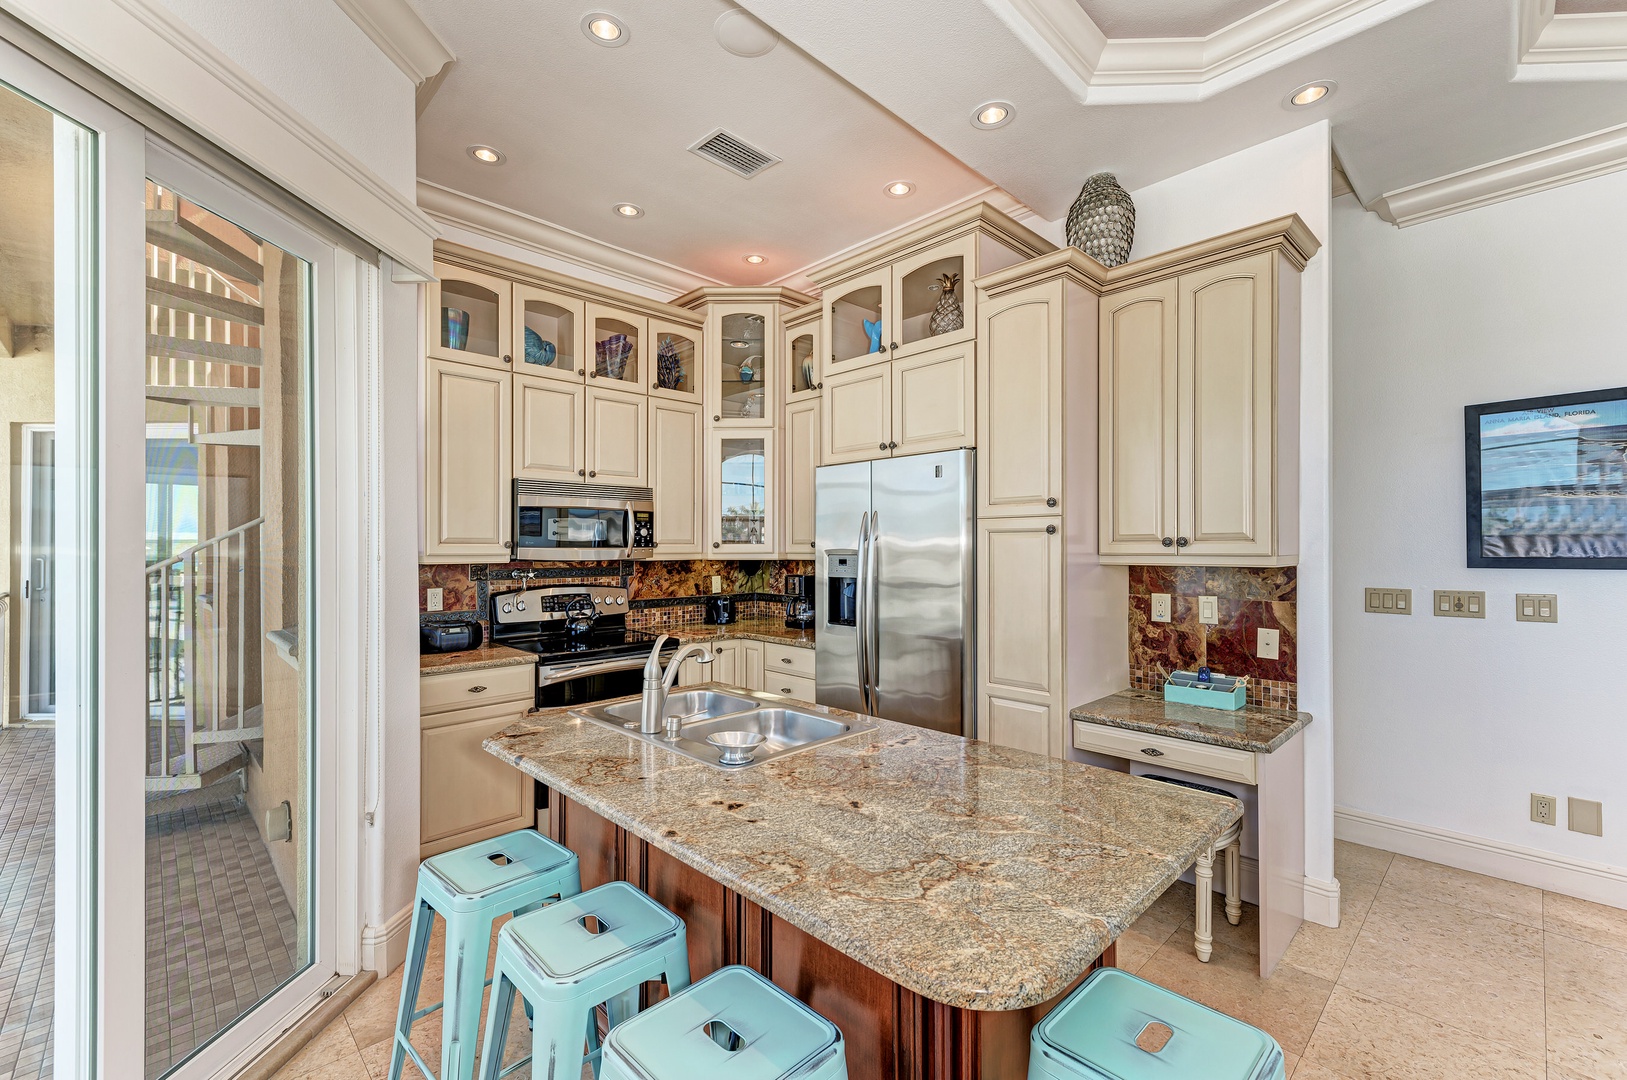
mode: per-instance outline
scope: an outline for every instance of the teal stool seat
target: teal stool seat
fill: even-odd
[[[529,1061],[533,1080],[579,1080],[585,1062],[592,1062],[595,1076],[599,1076],[601,1054],[594,1017],[596,1006],[605,1003],[612,1030],[638,1011],[640,988],[645,981],[664,980],[671,994],[689,986],[687,939],[684,922],[634,886],[618,880],[511,920],[499,933],[480,1075],[483,1080],[495,1080]],[[532,1055],[503,1069],[501,1061],[516,991],[533,1012]]]
[[[753,970],[732,965],[723,968],[615,1028],[605,1042],[603,1080],[844,1080],[847,1074],[843,1037],[833,1024]]]
[[[1281,1080],[1285,1076],[1284,1057],[1279,1045],[1265,1032],[1118,969],[1104,968],[1092,973],[1032,1030],[1028,1080]]]
[[[576,854],[532,830],[520,830],[428,858],[420,866],[388,1080],[400,1080],[407,1057],[431,1080],[437,1078],[409,1042],[412,1023],[444,1007],[440,1080],[472,1080],[493,923],[501,916],[526,912],[581,892]],[[434,919],[438,913],[446,922],[444,1001],[419,1010],[416,1006]]]

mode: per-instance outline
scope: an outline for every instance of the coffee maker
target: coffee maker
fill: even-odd
[[[787,574],[785,588],[787,597],[785,624],[787,628],[808,629],[814,625],[815,617],[815,575],[809,574]]]

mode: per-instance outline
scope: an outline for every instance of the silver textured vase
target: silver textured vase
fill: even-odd
[[[1106,267],[1116,267],[1128,260],[1134,237],[1135,209],[1129,194],[1120,186],[1113,174],[1104,172],[1089,176],[1071,207],[1066,222],[1066,236],[1069,244],[1083,251]]]
[[[928,325],[930,334],[935,336],[960,330],[964,327],[964,312],[956,293],[960,275],[951,273],[940,276],[934,287],[939,291],[940,296],[930,317]]]

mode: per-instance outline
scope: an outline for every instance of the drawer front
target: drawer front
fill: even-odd
[[[766,682],[763,688],[766,692],[787,696],[810,704],[815,702],[815,680],[808,677],[784,673],[771,668],[766,674]]]
[[[815,674],[815,651],[810,649],[773,644],[765,644],[765,665],[767,677],[770,682],[782,675],[794,675],[813,680]]]
[[[534,663],[490,668],[472,671],[422,676],[420,684],[420,713],[424,714],[480,706],[490,703],[533,698],[536,686],[536,671]]]
[[[1075,748],[1126,759],[1167,764],[1171,767],[1199,774],[1251,784],[1256,784],[1256,756],[1251,752],[1095,724],[1076,720],[1073,725],[1073,740]]]

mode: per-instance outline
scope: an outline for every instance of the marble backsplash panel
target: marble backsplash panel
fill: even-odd
[[[1295,568],[1177,567],[1135,566],[1129,569],[1129,642],[1132,685],[1142,689],[1161,690],[1164,673],[1206,666],[1225,675],[1250,677],[1250,703],[1272,708],[1294,708],[1297,703],[1297,643],[1296,622],[1297,576]],[[1271,661],[1256,657],[1256,632],[1260,627],[1279,630],[1279,657]],[[1158,624],[1151,619],[1151,596],[1157,592],[1171,595],[1172,622]],[[1198,617],[1199,596],[1217,596],[1219,621],[1215,626],[1200,623]]]

